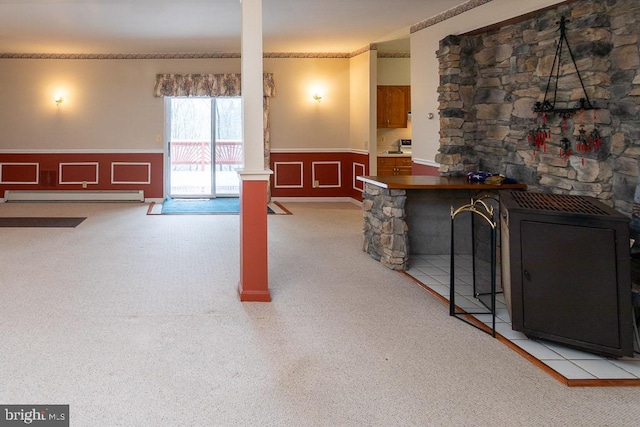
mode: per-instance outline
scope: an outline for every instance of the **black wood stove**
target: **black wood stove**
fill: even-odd
[[[633,356],[633,315],[631,298],[629,219],[593,197],[534,193],[533,192],[501,192],[501,229],[503,286],[512,321],[512,328],[532,338],[545,339],[599,354],[616,357]]]

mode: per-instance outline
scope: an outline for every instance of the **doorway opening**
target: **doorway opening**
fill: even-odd
[[[243,167],[242,118],[241,97],[165,97],[166,134],[169,136],[166,166],[167,196],[174,198],[200,198],[235,197],[239,196],[240,182],[236,170]]]

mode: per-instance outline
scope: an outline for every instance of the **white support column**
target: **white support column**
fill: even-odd
[[[244,139],[244,167],[246,171],[256,172],[264,170],[263,101],[263,58],[262,35],[262,0],[241,0],[242,10],[241,57],[241,76],[243,111]]]
[[[241,49],[241,78],[243,115],[244,169],[238,172],[241,180],[240,201],[240,280],[238,289],[241,301],[252,301],[267,302],[271,300],[268,285],[267,217],[267,188],[271,172],[264,166],[263,58],[262,41],[262,0],[240,0],[242,12]]]

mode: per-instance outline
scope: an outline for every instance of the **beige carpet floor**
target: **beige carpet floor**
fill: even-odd
[[[361,211],[349,203],[285,203],[293,215],[269,215],[270,303],[240,303],[236,292],[239,274],[238,215],[147,215],[148,204],[8,203],[0,205],[0,216],[87,216],[81,225],[73,229],[0,229],[0,404],[70,404],[71,426],[635,426],[640,418],[640,390],[636,388],[571,388],[561,384],[495,339],[451,317],[444,306],[408,278],[379,265],[361,251]]]

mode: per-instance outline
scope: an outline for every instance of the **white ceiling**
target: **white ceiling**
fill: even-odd
[[[241,0],[0,0],[0,53],[110,53],[223,53],[240,52]],[[410,26],[466,2],[466,0],[263,0],[263,51],[268,52],[332,52],[349,53],[374,43],[397,39],[408,38]]]

